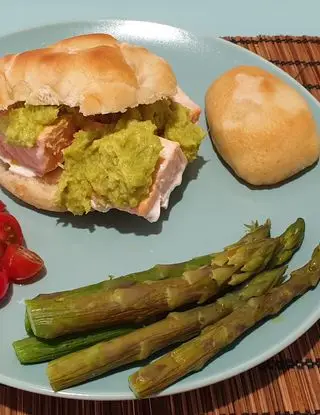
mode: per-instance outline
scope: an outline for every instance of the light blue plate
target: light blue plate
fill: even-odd
[[[238,182],[220,162],[207,137],[201,148],[200,160],[193,163],[185,174],[184,183],[173,195],[169,209],[158,223],[150,224],[143,220],[123,213],[91,214],[84,218],[75,218],[65,215],[60,217],[37,212],[14,201],[5,194],[0,195],[10,210],[21,222],[28,244],[44,258],[48,271],[47,276],[33,285],[15,286],[11,302],[0,310],[0,383],[39,393],[52,394],[45,374],[46,364],[24,367],[19,364],[10,345],[13,341],[24,336],[24,299],[43,293],[74,288],[103,280],[108,274],[120,275],[147,268],[156,263],[177,262],[202,254],[216,251],[239,238],[244,232],[243,224],[255,219],[262,221],[271,217],[273,234],[279,234],[300,215],[306,220],[306,236],[304,244],[291,263],[290,269],[303,265],[309,258],[320,237],[319,202],[320,173],[319,166],[294,181],[274,190],[251,190]],[[0,54],[16,52],[46,45],[65,37],[89,32],[108,32],[123,40],[141,44],[166,58],[172,65],[182,88],[203,108],[205,91],[213,79],[229,68],[241,64],[258,65],[276,74],[292,85],[308,100],[319,125],[320,111],[318,102],[296,82],[284,73],[259,57],[220,39],[201,39],[189,33],[173,27],[144,22],[118,21],[113,20],[52,25],[10,35],[0,39]],[[198,373],[191,375],[164,391],[163,395],[176,393],[208,385],[233,376],[266,360],[294,341],[316,322],[320,315],[320,286],[289,306],[280,318],[266,322]],[[134,365],[127,369],[63,392],[58,396],[87,399],[104,400],[133,398],[126,378],[140,366]],[[200,123],[205,127],[203,115]]]

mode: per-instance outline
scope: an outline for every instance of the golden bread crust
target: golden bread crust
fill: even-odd
[[[149,104],[166,97],[172,97],[176,93],[177,85],[175,76],[169,64],[162,58],[141,47],[125,43],[121,43],[111,36],[106,34],[89,34],[62,40],[46,48],[33,50],[13,55],[7,55],[0,59],[0,110],[4,110],[14,103],[22,101],[32,105],[66,105],[72,107],[79,107],[81,112],[85,115],[124,112],[127,108],[136,106],[140,104]]]
[[[206,113],[212,140],[221,156],[240,178],[253,185],[271,185],[285,180],[312,165],[319,157],[319,137],[315,121],[306,101],[296,90],[276,76],[257,67],[245,66],[239,66],[225,73],[211,84],[206,93]]]

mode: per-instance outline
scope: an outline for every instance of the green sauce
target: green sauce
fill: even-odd
[[[12,145],[30,148],[34,147],[40,134],[45,127],[54,123],[58,119],[59,108],[55,106],[33,106],[27,105],[22,107],[11,109],[6,116],[1,116],[0,131],[5,134],[7,142]]]
[[[65,168],[59,183],[59,203],[75,214],[87,213],[91,208],[91,200],[93,193],[107,205],[120,208],[134,208],[148,195],[152,184],[152,176],[157,164],[162,146],[159,138],[155,133],[156,128],[150,121],[142,122],[134,120],[128,122],[126,127],[104,135],[99,138],[100,133],[94,132],[81,131],[75,134],[75,140],[64,152]]]

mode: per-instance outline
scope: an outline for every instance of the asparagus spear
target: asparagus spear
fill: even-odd
[[[41,294],[34,298],[36,299],[45,298],[56,298],[58,301],[67,296],[73,296],[78,295],[82,296],[88,293],[92,293],[107,289],[113,289],[129,285],[133,283],[149,281],[156,281],[171,278],[179,277],[186,271],[194,270],[204,266],[210,265],[212,259],[216,254],[214,253],[196,257],[184,262],[173,264],[158,264],[146,270],[119,277],[109,276],[110,278],[101,282],[71,290],[61,292],[46,294]],[[246,225],[248,231],[239,241],[229,247],[234,247],[246,243],[262,240],[270,237],[271,223],[269,219],[263,225],[259,225],[257,221],[254,222],[250,225]]]
[[[34,298],[34,300],[52,299],[57,301],[61,301],[74,296],[82,296],[110,289],[110,290],[129,286],[137,282],[151,281],[155,281],[172,278],[179,276],[185,271],[199,268],[206,265],[209,265],[214,255],[214,253],[202,256],[196,257],[186,262],[174,264],[159,264],[147,270],[135,273],[128,274],[117,278],[109,275],[109,280],[105,280],[99,283],[86,286],[71,290],[61,292],[46,294],[41,294]],[[32,329],[28,314],[26,309],[25,318],[25,329],[28,335],[33,335]],[[258,234],[262,234],[261,230]],[[264,225],[260,227],[261,229]]]
[[[112,289],[138,282],[153,281],[177,277],[181,275],[186,271],[193,270],[210,264],[215,254],[211,253],[206,255],[197,257],[185,262],[174,264],[158,264],[147,270],[130,274],[116,278],[110,276],[109,279],[98,283],[72,290],[48,294],[44,294],[38,295],[35,299],[54,298],[58,301],[60,301],[66,297],[80,295],[80,296],[108,289]],[[234,247],[246,243],[262,240],[270,237],[271,223],[269,219],[262,225],[259,225],[257,221],[254,222],[250,225],[246,225],[248,232],[237,242],[230,246]],[[31,326],[27,312],[26,311],[25,322],[25,328],[27,333],[31,335],[33,334]]]
[[[268,265],[268,268],[274,268],[288,262],[292,257],[295,252],[300,248],[302,243],[304,239],[305,231],[305,222],[302,218],[298,218],[294,223],[289,226],[286,230],[279,238],[279,244],[275,253],[273,257]]]
[[[60,299],[48,298],[26,300],[26,304],[28,315],[33,332],[37,337],[46,338],[53,338],[67,334],[101,327],[127,323],[137,323],[167,311],[173,310],[183,305],[190,304],[195,302],[202,303],[218,293],[234,272],[248,266],[252,272],[260,272],[270,259],[278,243],[276,239],[270,238],[260,241],[244,244],[218,256],[218,260],[225,265],[221,267],[217,265],[213,270],[211,266],[206,266],[195,270],[187,271],[180,277],[152,282],[148,281],[134,284],[122,288],[101,290],[84,296],[73,296]],[[226,258],[222,261],[224,254]]]
[[[22,364],[30,364],[43,362],[53,360],[65,355],[85,348],[93,345],[101,341],[105,341],[110,340],[116,337],[122,336],[133,331],[135,327],[120,327],[122,328],[106,329],[101,329],[93,332],[82,334],[82,336],[77,336],[73,335],[62,338],[48,340],[40,339],[34,336],[25,338],[14,342],[13,345],[17,357]]]
[[[300,248],[304,238],[305,232],[305,222],[302,218],[298,218],[295,222],[290,225],[278,238],[279,243],[268,265],[268,269],[271,269],[277,267],[286,263],[290,260],[296,251]],[[253,273],[247,270],[247,272],[235,273],[227,284],[234,286],[239,284],[248,279]]]
[[[26,333],[30,336],[33,336],[33,332],[31,326],[30,321],[28,317],[27,310],[25,313],[25,319],[24,321],[25,325],[25,329]]]
[[[57,301],[61,301],[72,296],[81,296],[110,289],[110,290],[122,287],[125,287],[137,282],[151,281],[155,281],[172,278],[179,276],[185,271],[196,269],[209,264],[215,254],[209,254],[202,256],[196,257],[188,261],[175,264],[159,264],[145,271],[130,274],[116,278],[112,276],[108,277],[111,279],[99,283],[86,286],[71,290],[49,294],[41,294],[34,298],[36,300],[49,299],[54,299]],[[25,318],[25,329],[28,335],[32,335],[33,333],[27,310],[26,309]],[[262,225],[259,230],[259,234],[261,235],[266,226]]]
[[[268,218],[265,223],[263,225],[259,225],[258,221],[254,221],[249,225],[244,225],[247,229],[247,233],[238,241],[233,244],[227,246],[223,249],[226,250],[236,247],[244,243],[249,243],[254,242],[265,239],[270,237],[271,226],[271,222]]]
[[[50,362],[47,371],[52,388],[56,391],[78,384],[116,368],[134,361],[145,359],[155,352],[171,344],[188,340],[198,334],[202,328],[217,321],[245,303],[250,298],[261,295],[279,283],[287,267],[283,267],[259,274],[245,287],[235,292],[227,294],[212,304],[195,308],[188,311],[170,313],[165,319],[108,342],[104,341],[91,347]]]
[[[183,344],[154,362],[139,370],[129,377],[129,383],[132,390],[137,397],[142,398],[156,394],[177,380],[191,372],[201,370],[204,365],[221,350],[230,344],[261,320],[268,316],[275,315],[296,297],[302,295],[309,289],[317,285],[320,278],[320,245],[315,248],[311,260],[302,268],[292,273],[290,279],[278,287],[274,288],[266,294],[255,298],[249,299],[246,304],[215,324],[205,328],[199,336]]]

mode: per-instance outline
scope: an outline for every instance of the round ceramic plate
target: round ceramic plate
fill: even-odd
[[[40,213],[16,202],[6,194],[0,192],[0,197],[7,205],[9,210],[19,219],[29,246],[44,258],[47,268],[47,275],[35,284],[14,287],[11,301],[0,310],[0,383],[39,393],[52,394],[46,376],[46,364],[24,367],[18,363],[11,345],[14,340],[24,337],[24,299],[43,293],[74,288],[103,280],[108,274],[119,275],[147,268],[156,263],[177,262],[202,254],[216,251],[238,239],[244,232],[244,224],[256,219],[262,222],[269,217],[272,221],[272,231],[274,235],[281,233],[287,225],[300,216],[306,220],[306,237],[303,245],[290,264],[290,269],[300,266],[308,260],[315,245],[319,242],[320,224],[318,213],[320,200],[319,193],[320,170],[318,166],[293,181],[272,190],[252,190],[237,180],[218,159],[207,136],[201,147],[199,159],[188,168],[182,185],[172,196],[169,209],[163,213],[160,222],[151,224],[142,219],[124,213],[92,214],[85,217],[62,216]],[[65,37],[92,32],[108,32],[123,40],[143,45],[167,59],[173,67],[182,88],[203,108],[205,91],[211,82],[223,72],[234,66],[242,64],[258,65],[278,75],[295,88],[307,99],[320,125],[320,110],[317,101],[290,77],[261,58],[223,40],[211,38],[203,39],[179,29],[153,23],[111,20],[107,21],[60,24],[38,28],[13,34],[0,39],[0,55],[44,46]],[[320,315],[320,285],[288,307],[278,318],[265,322],[199,372],[185,378],[164,391],[161,395],[177,393],[215,383],[244,371],[266,360],[294,341],[316,322]],[[59,393],[59,396],[75,398],[102,400],[133,398],[127,379],[140,365],[136,364],[99,379]],[[202,114],[201,125],[207,127]]]

